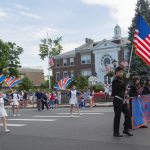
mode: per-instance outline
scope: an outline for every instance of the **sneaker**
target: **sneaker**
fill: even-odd
[[[5,129],[4,133],[5,132],[6,133],[10,133],[10,130],[9,129]]]
[[[14,117],[17,115],[13,114]]]

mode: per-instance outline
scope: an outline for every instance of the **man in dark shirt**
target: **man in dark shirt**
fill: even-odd
[[[42,91],[38,90],[35,95],[37,98],[37,107],[38,111],[41,111],[41,104],[42,98],[43,96]]]
[[[119,133],[120,124],[121,112],[123,112],[125,117],[124,126],[124,128],[123,133],[128,135],[129,136],[133,136],[133,134],[128,130],[131,129],[131,115],[130,111],[128,107],[128,105],[125,101],[125,97],[126,87],[128,82],[129,74],[127,74],[126,79],[123,79],[123,71],[124,71],[122,67],[117,67],[115,71],[115,77],[112,83],[112,94],[113,98],[114,114],[115,115],[114,118],[113,135],[116,137],[120,137],[124,136]]]

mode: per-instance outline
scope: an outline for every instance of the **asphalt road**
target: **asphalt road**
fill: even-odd
[[[106,108],[96,108],[92,109],[88,108],[82,110],[80,118],[76,113],[75,117],[71,118],[68,113],[70,109],[65,108],[46,110],[39,112],[34,109],[27,109],[21,110],[21,117],[12,117],[11,111],[8,110],[9,117],[10,116],[8,121],[10,125],[8,129],[11,129],[11,133],[7,134],[2,132],[2,128],[0,125],[0,150],[150,150],[150,124],[148,129],[139,129],[133,130],[134,137],[125,136],[121,138],[117,138],[112,136],[113,121],[113,110],[110,106],[109,108],[105,107]],[[123,119],[122,118],[120,131],[122,131],[122,123]]]

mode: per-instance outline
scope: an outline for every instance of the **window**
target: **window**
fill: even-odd
[[[67,59],[63,59],[63,66],[67,66]]]
[[[92,72],[91,74],[91,69],[85,69],[81,71],[81,75],[86,76],[91,76]]]
[[[66,77],[68,77],[68,71],[64,71],[63,74],[64,79]]]
[[[70,58],[70,66],[73,66],[74,64],[74,58]]]
[[[128,51],[126,52],[125,53],[125,60],[128,60],[130,57],[130,52]]]
[[[56,81],[59,81],[60,79],[60,72],[56,72]]]
[[[73,70],[70,72],[71,78],[74,78],[74,71]]]
[[[89,54],[85,55],[81,55],[81,64],[90,64],[91,62],[91,55]]]
[[[56,60],[56,67],[59,67],[60,65],[60,60]]]

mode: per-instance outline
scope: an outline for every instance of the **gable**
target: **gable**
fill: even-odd
[[[94,47],[94,50],[98,50],[105,49],[115,48],[119,46],[119,45],[105,39],[101,41]]]

